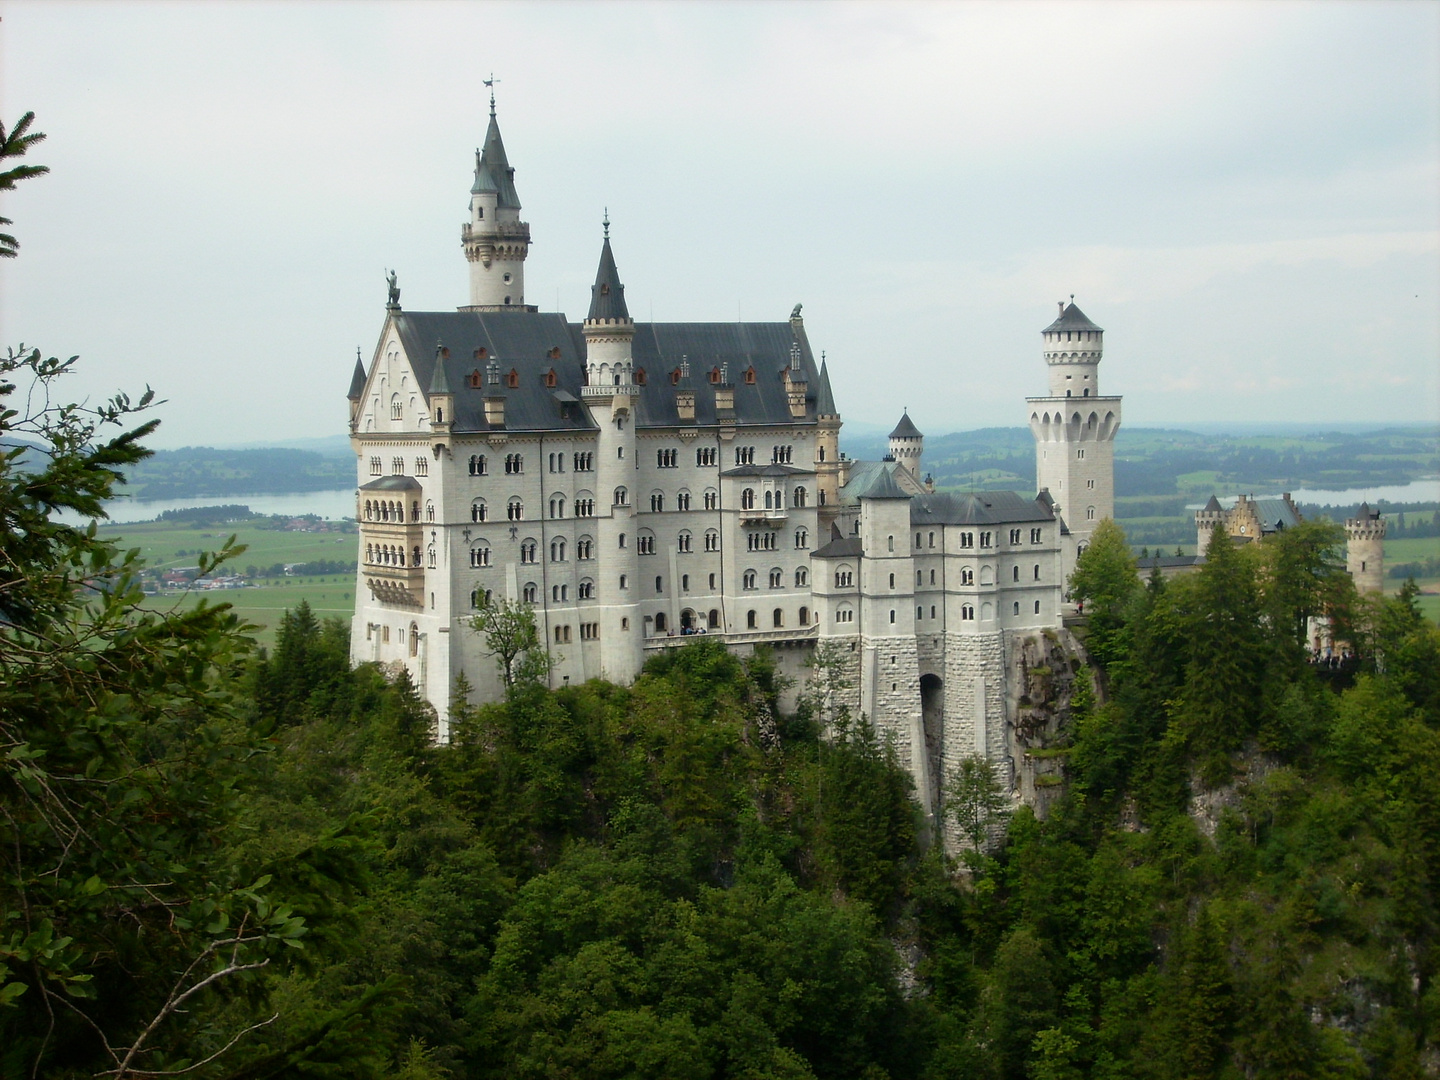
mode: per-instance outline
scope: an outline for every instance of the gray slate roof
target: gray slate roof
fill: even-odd
[[[567,322],[563,314],[509,310],[441,312],[396,312],[390,313],[421,388],[433,384],[436,342],[449,348],[446,376],[454,397],[454,432],[487,431],[483,400],[488,392],[505,396],[505,430],[594,430],[586,409],[576,404],[585,380],[583,325]],[[736,425],[788,425],[814,421],[813,405],[804,421],[791,417],[784,382],[792,344],[800,344],[802,366],[811,375],[810,387],[817,385],[815,360],[802,327],[788,321],[769,323],[636,323],[632,353],[637,370],[645,371],[635,423],[642,428],[716,425],[715,390],[709,372],[724,365],[733,389]],[[670,373],[680,367],[682,357],[689,357],[696,414],[694,421],[680,420]],[[493,358],[503,375],[499,386],[471,387],[471,374],[484,371]],[[513,369],[518,375],[519,386],[511,390],[504,380]],[[545,375],[554,370],[557,386],[546,387]],[[754,366],[755,382],[745,382],[745,371]],[[476,349],[486,348],[486,359],[475,359]]]
[[[452,394],[447,375],[447,365],[441,361],[439,355],[441,349],[437,348],[437,361],[434,365],[434,370],[427,395]]]
[[[722,476],[737,477],[784,477],[807,474],[807,470],[788,465],[773,463],[756,465],[743,465],[722,472]]]
[[[371,481],[361,486],[359,490],[367,492],[386,492],[420,490],[422,486],[414,477],[398,475],[389,475]]]
[[[1292,528],[1300,523],[1299,517],[1283,499],[1255,499],[1253,503],[1258,518],[1264,531],[1268,533],[1280,529]]]
[[[1056,331],[1071,330],[1091,330],[1103,332],[1101,328],[1088,319],[1072,300],[1055,321],[1045,328],[1044,333]]]
[[[1054,521],[1055,515],[1047,500],[1039,497],[1027,498],[1013,491],[986,491],[965,494],[945,493],[928,493],[916,496],[911,506],[911,524],[992,525]]]
[[[519,210],[521,205],[513,182],[514,170],[509,165],[501,138],[496,117],[492,110],[483,149],[477,154],[474,183],[471,190],[472,195],[493,190],[497,195],[497,207]]]
[[[811,553],[812,558],[860,558],[863,554],[863,544],[858,536],[842,536],[833,538],[821,547]]]
[[[352,375],[352,381],[347,396],[350,401],[358,400],[363,396],[366,383],[366,373],[357,348],[356,366]]]
[[[590,306],[586,321],[628,321],[630,317],[624,298],[624,286],[620,282],[608,234],[604,239]]]
[[[829,379],[827,363],[822,359],[819,377],[819,388],[816,398],[816,409],[818,415],[839,415],[835,402]]]
[[[923,438],[921,433],[908,416],[908,410],[906,410],[894,430],[890,433],[889,438],[893,439],[900,438],[910,438],[914,439]]]
[[[859,499],[885,500],[902,499],[908,500],[917,497],[902,489],[890,470],[881,470],[876,473],[874,477],[864,490],[855,493],[855,497]]]
[[[1213,493],[1203,508],[1203,512],[1209,513],[1222,512],[1222,507],[1216,496]]]

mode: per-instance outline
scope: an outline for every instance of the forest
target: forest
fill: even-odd
[[[1198,575],[1142,583],[1118,525],[1100,529],[1070,584],[1089,614],[1087,686],[1054,752],[1065,759],[1065,793],[1043,821],[1013,803],[995,771],[972,761],[948,792],[962,847],[927,844],[906,771],[864,717],[825,713],[813,700],[785,714],[766,654],[740,660],[704,637],[651,663],[635,683],[546,689],[544,662],[520,663],[506,700],[474,708],[458,686],[450,743],[436,745],[434,716],[402,674],[349,663],[345,624],[292,610],[267,654],[225,604],[160,613],[140,607],[138,554],[54,519],[55,508],[94,513],[154,425],[135,422],[146,404],[119,397],[96,409],[5,410],[5,422],[50,446],[43,471],[0,467],[0,918],[0,1075],[20,1077],[982,1077],[1422,1077],[1436,1070],[1435,874],[1440,873],[1440,631],[1415,612],[1412,589],[1393,599],[1358,599],[1336,559],[1336,530],[1316,522],[1245,550],[1218,542]],[[1306,618],[1321,611],[1362,659],[1359,670],[1316,668],[1306,650]],[[1,365],[6,400],[46,401],[15,386],[52,380],[71,363],[12,349]],[[204,566],[242,554],[225,545]]]

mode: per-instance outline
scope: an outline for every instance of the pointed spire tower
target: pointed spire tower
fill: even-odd
[[[358,421],[358,415],[361,401],[363,397],[367,380],[359,346],[357,346],[355,367],[352,376],[352,380],[347,396],[350,407],[350,424],[353,431]]]
[[[524,306],[524,266],[530,242],[529,225],[519,219],[520,203],[514,182],[514,170],[509,164],[498,127],[492,78],[485,83],[491,88],[489,123],[483,147],[476,151],[475,175],[470,195],[469,219],[462,227],[462,242],[466,258],[470,265],[470,291],[469,308],[485,310]]]
[[[839,437],[842,421],[835,402],[828,372],[828,363],[823,352],[816,392],[817,435],[816,456],[817,486],[819,505],[819,523],[823,531],[827,524],[833,524],[840,510],[840,490],[848,480],[842,462],[839,449]]]

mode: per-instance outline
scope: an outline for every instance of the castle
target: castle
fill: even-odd
[[[501,696],[500,671],[468,621],[488,600],[503,598],[530,605],[553,661],[552,684],[635,679],[646,659],[699,633],[718,634],[732,650],[771,646],[782,673],[803,684],[820,645],[844,668],[843,695],[893,738],[928,812],[936,812],[942,784],[960,757],[978,752],[1000,765],[1013,761],[1014,667],[1021,643],[1062,631],[1064,581],[1097,523],[1113,514],[1113,448],[1122,399],[1099,393],[1103,332],[1071,302],[1042,333],[1049,394],[1027,399],[1040,493],[938,494],[923,477],[923,437],[907,414],[892,433],[884,461],[851,461],[839,453],[840,415],[823,355],[817,364],[800,309],[775,322],[639,323],[631,317],[606,222],[588,314],[579,324],[525,303],[524,270],[530,239],[491,100],[488,132],[477,158],[461,244],[469,266],[469,303],[453,311],[415,312],[402,308],[394,274],[378,343],[368,367],[358,356],[348,397],[358,476],[359,563],[352,658],[402,665],[439,715],[442,740],[452,689],[462,672],[481,701]]]

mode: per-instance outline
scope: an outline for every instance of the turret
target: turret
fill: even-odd
[[[427,396],[430,413],[433,446],[437,449],[446,444],[446,438],[452,430],[454,421],[454,400],[446,369],[450,351],[442,345],[437,344],[434,367]]]
[[[363,397],[367,380],[360,349],[357,345],[356,363],[347,397],[349,402],[349,420],[352,432],[357,425],[361,401]]]
[[[609,238],[608,213],[604,220],[604,239],[590,306],[582,329],[586,342],[587,380],[589,388],[608,387],[630,387],[633,380],[633,365],[631,351],[635,330],[624,297],[624,286],[620,282]]]
[[[889,453],[892,458],[908,470],[917,483],[921,477],[920,469],[923,452],[924,439],[923,435],[909,418],[907,408],[896,427],[889,435]]]
[[[462,227],[462,243],[470,268],[470,307],[484,309],[524,306],[524,265],[530,241],[529,225],[518,218],[521,207],[514,183],[514,170],[509,164],[498,127],[492,87],[489,123],[483,147],[476,151],[475,173],[470,195],[468,220]]]
[[[1073,302],[1073,295],[1070,305],[1059,302],[1059,317],[1043,331],[1045,359],[1049,369],[1050,397],[1099,397],[1098,365],[1103,355],[1103,330],[1088,319]]]
[[[1347,540],[1347,568],[1359,593],[1376,594],[1383,592],[1383,566],[1386,519],[1377,511],[1372,511],[1367,503],[1362,503],[1355,517],[1345,521]]]
[[[1223,527],[1225,513],[1216,496],[1212,494],[1205,506],[1194,515],[1197,533],[1197,554],[1204,556],[1215,529]]]

